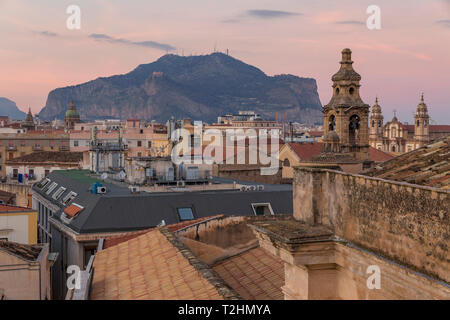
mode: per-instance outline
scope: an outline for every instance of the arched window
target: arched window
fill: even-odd
[[[349,122],[349,139],[350,143],[355,144],[357,144],[359,141],[360,120],[360,119],[358,115],[354,115],[350,117]]]
[[[339,88],[336,88],[335,92],[337,93],[335,94],[339,94],[340,91]]]
[[[349,90],[350,95],[353,95],[355,91],[355,90],[352,86]]]
[[[420,120],[417,120],[417,126],[420,126]]]
[[[375,127],[375,122],[376,121],[372,120],[372,127]]]
[[[290,163],[289,159],[286,158],[283,162],[283,166],[288,167],[290,167]]]
[[[336,119],[334,115],[331,115],[329,118],[329,125],[328,127],[329,131],[335,131],[336,127]]]
[[[394,144],[392,147],[392,152],[396,152],[396,147]]]
[[[382,126],[382,122],[380,119],[378,122],[378,127],[381,127]]]

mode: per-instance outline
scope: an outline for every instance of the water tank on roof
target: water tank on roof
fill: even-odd
[[[91,193],[96,194],[98,193],[98,188],[103,186],[102,185],[102,184],[98,182],[94,182],[96,183],[93,183],[91,190]]]

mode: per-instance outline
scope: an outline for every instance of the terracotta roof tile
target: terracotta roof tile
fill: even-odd
[[[206,299],[225,299],[211,279],[205,276],[205,271],[200,270],[201,266],[196,266],[192,259],[187,257],[186,249],[177,247],[163,232],[164,229],[154,229],[135,238],[101,251],[96,254],[94,262],[95,271],[92,286],[92,299]]]
[[[322,151],[323,143],[311,143],[308,142],[304,143],[288,143],[289,146],[300,159],[301,160],[307,160],[319,155]],[[387,161],[393,158],[393,156],[389,154],[369,146],[369,156],[371,161],[378,162],[382,162]]]
[[[416,184],[446,189],[450,189],[450,135],[423,147],[401,155],[381,164],[365,173],[367,175],[395,181],[401,181]]]
[[[5,212],[26,212],[35,211],[31,208],[23,207],[11,205],[8,205],[0,204],[0,213]]]
[[[385,162],[395,157],[387,153],[372,147],[369,147],[369,154],[370,160],[374,161],[375,162]]]
[[[301,160],[306,160],[321,153],[322,149],[322,144],[320,143],[288,143],[288,145],[299,158]]]
[[[35,261],[39,256],[39,255],[43,248],[39,245],[33,245],[21,244],[13,242],[7,241],[0,241],[0,250],[3,250],[14,255],[22,258],[28,261]]]
[[[83,208],[77,205],[73,204],[64,209],[64,213],[69,216],[71,217],[75,217]]]
[[[282,300],[284,297],[281,288],[284,284],[284,265],[281,260],[262,248],[258,247],[227,259],[214,265],[213,268],[237,293],[247,300]]]
[[[8,160],[7,159],[7,163],[47,163],[51,162],[64,163],[76,163],[80,162],[83,158],[83,153],[81,152],[47,151],[41,151],[39,152],[34,152],[30,154]]]

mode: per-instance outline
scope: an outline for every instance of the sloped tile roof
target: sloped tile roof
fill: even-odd
[[[136,231],[127,232],[126,234],[117,236],[112,236],[105,238],[104,244],[103,245],[103,249],[106,249],[135,238],[154,229],[155,228],[150,228],[148,229],[147,229]]]
[[[0,213],[5,212],[30,212],[34,211],[33,209],[25,207],[16,206],[12,205],[8,205],[0,204]]]
[[[162,299],[167,300],[191,300],[195,299],[214,300],[240,298],[207,266],[198,260],[166,229],[162,228],[145,233],[138,237],[101,251],[96,254],[94,262],[94,277],[92,285],[92,299],[119,300],[135,299],[152,300]]]
[[[385,162],[395,157],[392,155],[377,149],[372,147],[369,147],[369,154],[370,160],[374,161],[375,162]]]
[[[83,152],[70,152],[48,151],[41,151],[39,152],[33,152],[33,153],[12,159],[6,161],[6,163],[47,163],[51,162],[66,163],[77,163],[83,159]]]
[[[2,250],[21,258],[27,261],[34,261],[38,258],[40,253],[42,250],[42,246],[38,245],[33,245],[21,244],[13,242],[7,241],[0,241],[0,250]]]
[[[330,155],[321,155],[323,143],[311,143],[307,142],[305,143],[288,143],[289,147],[293,150],[300,159],[301,160],[307,160],[317,156],[321,159],[325,159],[326,161],[331,160],[327,157]],[[369,156],[371,161],[378,162],[383,162],[389,160],[393,158],[393,156],[389,154],[375,148],[369,146]]]
[[[395,181],[399,181],[428,186],[446,189],[450,189],[450,135],[429,145],[401,155],[374,168],[365,173],[367,175]]]
[[[283,300],[284,298],[281,288],[284,284],[284,265],[280,258],[276,257],[263,248],[257,247],[238,255],[229,258],[214,265],[213,268],[226,283],[230,286],[241,296],[246,300]]]
[[[300,160],[306,160],[321,153],[323,147],[322,143],[288,143],[289,147],[293,150]]]

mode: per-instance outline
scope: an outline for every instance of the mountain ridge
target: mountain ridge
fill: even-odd
[[[196,120],[215,121],[217,116],[227,113],[235,113],[240,110],[254,110],[266,118],[274,118],[277,111],[280,115],[286,112],[290,120],[311,123],[321,121],[321,105],[317,91],[316,81],[311,78],[303,78],[292,75],[283,75],[267,76],[262,70],[222,53],[214,53],[209,55],[184,57],[172,54],[165,55],[153,62],[139,65],[128,73],[99,78],[81,84],[53,90],[49,93],[46,104],[39,114],[41,119],[62,118],[71,100],[74,100],[82,119],[93,119],[105,117],[153,119],[163,122],[173,116],[180,118],[188,117]]]
[[[4,97],[0,97],[0,116],[9,116],[10,119],[17,120],[22,120],[26,118],[26,113],[19,109],[14,101]]]

